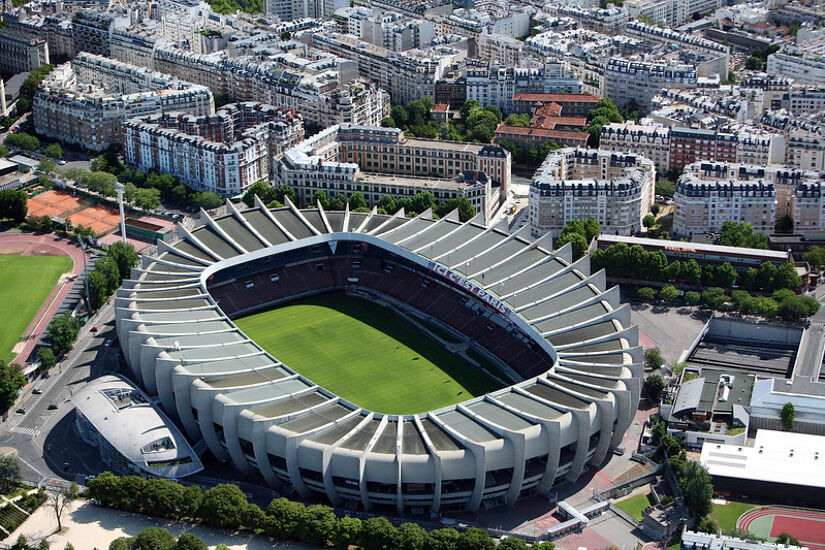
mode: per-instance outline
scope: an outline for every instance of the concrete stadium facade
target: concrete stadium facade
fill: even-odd
[[[428,210],[415,218],[349,211],[299,210],[292,204],[270,211],[259,200],[252,209],[228,204],[217,213],[202,212],[199,222],[179,227],[180,240],[171,244],[159,242],[156,255],[143,257],[116,295],[116,318],[120,344],[135,379],[178,421],[192,441],[203,440],[214,455],[246,473],[258,473],[272,486],[293,489],[302,496],[325,494],[334,505],[350,500],[368,510],[385,507],[412,512],[477,509],[483,505],[510,504],[528,494],[548,492],[556,482],[576,479],[589,467],[598,468],[620,442],[634,415],[641,390],[642,352],[628,306],[619,304],[618,288],[605,291],[605,272],[590,274],[588,257],[572,262],[569,244],[553,252],[549,236],[531,242],[526,229],[512,235],[502,228],[485,226],[480,216],[461,224],[455,213],[435,221]],[[507,376],[500,390],[440,409],[412,415],[383,414],[361,408],[318,386],[263,350],[233,325],[231,318],[310,294],[345,289],[427,317],[493,363]],[[415,310],[413,296],[435,299],[441,305]],[[398,292],[411,294],[408,304]]]

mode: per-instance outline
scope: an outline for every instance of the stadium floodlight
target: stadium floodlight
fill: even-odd
[[[122,241],[125,245],[127,242],[125,221],[123,201],[123,196],[125,189],[124,184],[116,180],[115,184],[115,188],[117,193],[117,197],[119,209],[120,221],[120,227],[122,235]]]

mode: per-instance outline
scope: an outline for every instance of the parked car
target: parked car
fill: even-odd
[[[38,395],[42,394],[42,390],[38,388],[36,388],[32,390],[32,392],[33,394]]]
[[[16,410],[17,413],[22,414],[26,414],[26,409],[24,408],[20,408]]]
[[[58,409],[58,406],[56,404],[52,403],[47,406],[47,410],[54,410]]]
[[[97,333],[99,330],[100,329],[96,326],[93,326],[90,330],[91,333]]]

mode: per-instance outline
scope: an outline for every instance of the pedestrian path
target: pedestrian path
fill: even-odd
[[[10,429],[10,432],[23,434],[28,435],[32,437],[35,437],[40,434],[40,430],[36,428],[19,426],[15,426]]]

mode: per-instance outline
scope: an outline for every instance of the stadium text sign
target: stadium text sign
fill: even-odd
[[[434,262],[428,262],[428,268],[463,288],[475,296],[494,309],[505,315],[509,314],[508,308],[500,301],[479,287],[443,266],[439,265]]]

